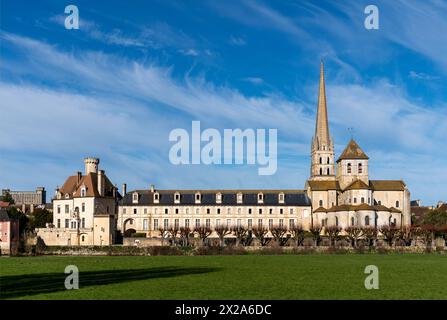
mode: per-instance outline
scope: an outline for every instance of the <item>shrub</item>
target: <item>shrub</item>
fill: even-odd
[[[145,238],[146,237],[146,233],[132,233],[131,236],[132,237],[134,238],[143,237]]]

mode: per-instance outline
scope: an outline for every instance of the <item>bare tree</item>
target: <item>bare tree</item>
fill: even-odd
[[[373,227],[363,227],[362,229],[362,233],[364,238],[366,242],[369,247],[374,246],[377,239],[377,228]]]
[[[239,246],[240,244],[245,245],[245,241],[247,237],[248,233],[248,229],[247,229],[242,226],[236,226],[232,228],[232,232],[233,231],[236,238],[236,246]]]
[[[252,231],[256,238],[260,241],[261,245],[261,246],[265,246],[270,242],[271,238],[267,237],[268,231],[265,227],[259,226],[257,227],[252,228]]]
[[[330,244],[330,246],[335,246],[335,244],[339,237],[339,233],[340,233],[342,229],[340,227],[336,226],[328,226],[325,230],[325,231],[329,238]]]
[[[414,226],[403,226],[398,232],[396,237],[404,242],[405,246],[411,246],[413,240],[416,240],[418,233],[418,228]]]
[[[297,225],[293,225],[291,229],[289,231],[294,239],[295,240],[295,244],[296,246],[300,246],[303,244],[305,237],[305,232],[302,226],[303,225],[298,224]]]
[[[226,226],[222,225],[221,225],[214,227],[214,230],[217,234],[220,240],[220,246],[223,247],[224,245],[224,240],[225,236],[231,234],[231,229]]]
[[[360,238],[362,235],[362,229],[359,227],[353,226],[349,226],[351,227],[347,227],[345,230],[347,234],[348,239],[350,239],[351,243],[351,244],[353,247],[357,247],[357,242]]]
[[[315,224],[310,228],[310,232],[311,232],[313,237],[315,246],[318,246],[321,240],[321,236],[322,226]]]
[[[275,241],[281,246],[287,245],[286,244],[289,238],[285,237],[284,237],[287,232],[287,228],[283,226],[276,225],[270,230],[272,234]]]
[[[387,246],[392,247],[393,243],[395,240],[397,236],[399,231],[398,228],[393,225],[384,225],[380,227],[379,228],[380,233],[383,235],[385,242],[389,245]]]
[[[182,245],[184,246],[188,246],[189,244],[189,237],[192,232],[192,230],[188,227],[180,227],[179,231],[180,235],[180,237],[182,240]]]
[[[199,237],[201,240],[202,245],[205,245],[205,242],[207,238],[211,235],[212,231],[209,227],[205,227],[201,226],[202,227],[197,227],[193,230],[199,235]]]
[[[179,227],[176,225],[170,225],[167,231],[168,234],[172,245],[176,246],[178,241],[177,240],[177,236],[179,232]]]
[[[421,226],[421,233],[422,239],[427,248],[431,247],[433,245],[435,234],[436,229],[434,225],[428,224]]]

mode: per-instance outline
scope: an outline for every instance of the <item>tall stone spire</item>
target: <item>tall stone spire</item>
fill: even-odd
[[[333,141],[330,136],[329,132],[328,119],[326,100],[324,73],[324,66],[321,60],[320,69],[320,77],[318,101],[318,106],[316,120],[315,134],[313,138],[311,150],[311,180],[331,180],[335,179],[334,152]]]
[[[326,100],[325,84],[324,75],[324,65],[322,60],[320,66],[320,81],[319,86],[318,105],[316,121],[315,133],[315,137],[317,143],[320,147],[324,145],[326,147],[330,146],[330,137],[329,133],[328,120]]]

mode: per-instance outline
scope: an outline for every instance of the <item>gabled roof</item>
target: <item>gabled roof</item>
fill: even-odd
[[[315,211],[314,209],[314,213],[323,212],[327,212],[327,208],[326,210],[324,207],[321,207],[317,208]]]
[[[366,189],[368,190],[371,188],[366,183],[361,180],[358,180],[354,181],[347,187],[343,190],[362,190]]]
[[[369,159],[369,158],[363,151],[357,143],[352,139],[350,141],[340,156],[337,161],[338,162],[345,159]]]
[[[370,180],[369,183],[370,183],[370,187],[375,191],[404,191],[406,186],[404,182],[401,180]]]
[[[308,183],[312,191],[319,191],[336,190],[340,190],[339,184],[338,181],[334,180],[324,181],[323,179],[322,181],[308,180]]]
[[[81,197],[81,190],[85,185],[86,191],[86,197],[99,197],[98,186],[98,173],[90,173],[84,176],[80,176],[79,183],[78,180],[78,176],[69,176],[66,180],[63,185],[59,190],[63,198],[67,193],[71,197]],[[114,186],[104,173],[104,197],[113,197],[113,190]]]

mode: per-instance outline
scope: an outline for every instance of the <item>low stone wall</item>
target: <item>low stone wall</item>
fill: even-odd
[[[419,254],[426,253],[447,254],[447,248],[438,246],[428,248],[420,246],[398,246],[394,247],[380,246],[374,248],[362,247],[357,248],[336,246],[332,247],[328,246],[320,246],[316,247],[312,246],[286,247],[274,246],[258,246],[240,247],[228,246],[224,247],[214,246],[189,247],[173,246],[132,246],[115,245],[111,246],[49,246],[40,248],[35,246],[30,250],[22,254],[25,255],[59,255],[82,256],[143,256],[166,255],[233,255],[256,254],[266,255],[287,254],[377,254],[406,253]]]

